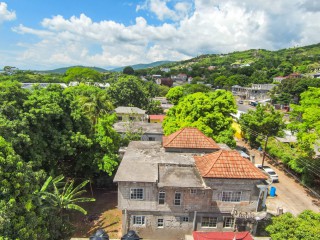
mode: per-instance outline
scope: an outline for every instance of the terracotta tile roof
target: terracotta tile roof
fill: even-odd
[[[180,130],[168,136],[164,136],[163,139],[163,146],[164,148],[168,148],[201,149],[209,149],[216,150],[221,149],[213,139],[206,136],[199,130],[196,128],[187,127]]]
[[[211,178],[221,178],[244,179],[267,179],[267,176],[265,175],[249,161],[241,156],[237,151],[231,150],[233,151],[227,150],[221,150],[216,152],[202,156],[194,156],[195,161],[198,169],[202,177]]]
[[[253,240],[253,238],[249,232],[236,232],[238,233],[232,232],[201,232],[195,231],[194,230],[193,235],[194,240],[229,240],[233,239],[238,240]]]

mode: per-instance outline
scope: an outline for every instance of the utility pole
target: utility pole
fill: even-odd
[[[262,168],[264,166],[264,162],[266,155],[266,149],[268,141],[268,136],[267,134],[264,148],[264,150],[262,162]]]

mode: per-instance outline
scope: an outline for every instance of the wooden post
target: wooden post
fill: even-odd
[[[267,134],[264,148],[264,150],[262,162],[262,168],[264,166],[264,162],[266,154],[266,149],[268,141],[268,136]]]

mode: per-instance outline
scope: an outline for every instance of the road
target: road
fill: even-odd
[[[290,212],[295,215],[297,215],[303,211],[307,209],[312,210],[316,212],[320,212],[320,199],[312,196],[307,189],[303,186],[291,176],[287,174],[282,170],[280,168],[273,165],[269,162],[265,161],[264,165],[268,165],[275,170],[279,177],[279,183],[272,184],[276,189],[276,197],[267,197],[267,206],[268,212],[277,213],[277,208],[282,208],[286,212]],[[238,141],[236,145],[247,147],[250,153],[255,155],[255,163],[262,163],[262,158],[259,151],[255,149],[251,149],[242,141]]]

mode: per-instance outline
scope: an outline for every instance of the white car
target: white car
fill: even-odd
[[[263,166],[262,169],[268,174],[272,181],[273,182],[279,182],[279,180],[278,176],[273,169],[268,166]]]
[[[269,176],[273,183],[274,182],[279,182],[279,180],[278,176],[273,169],[268,166],[262,166],[262,164],[255,164],[256,167],[262,170]]]

